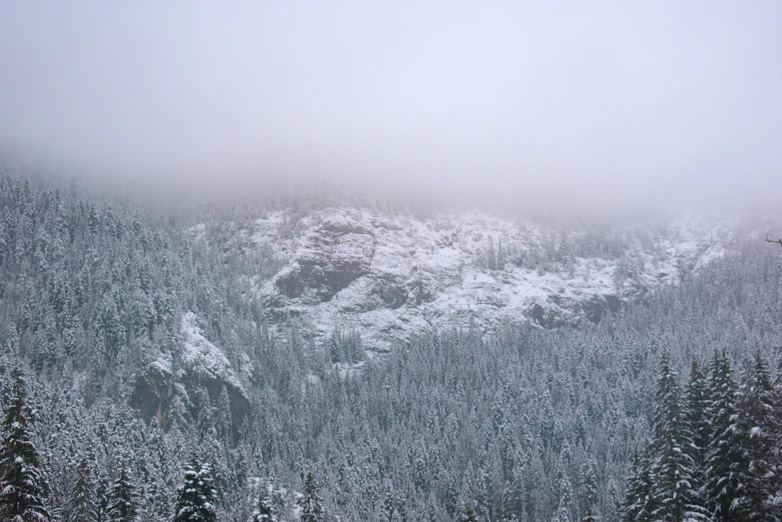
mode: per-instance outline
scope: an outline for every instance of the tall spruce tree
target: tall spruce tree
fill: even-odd
[[[594,468],[591,461],[588,461],[581,465],[580,481],[583,492],[582,496],[583,502],[582,506],[587,508],[590,511],[598,505],[600,493],[599,492],[599,487]]]
[[[698,504],[698,496],[693,487],[692,459],[686,450],[691,445],[681,409],[681,390],[676,373],[671,369],[668,354],[664,353],[661,358],[657,394],[657,412],[655,418],[653,449],[656,455],[652,468],[654,486],[652,493],[656,506],[653,516],[654,520],[669,522],[681,522],[695,520],[707,520],[706,510]]]
[[[121,465],[120,472],[113,484],[109,496],[109,503],[107,513],[109,522],[135,522],[137,518],[136,489],[135,485],[131,482],[127,472],[124,461]]]
[[[708,445],[711,435],[711,423],[709,417],[710,399],[708,382],[697,361],[693,360],[691,364],[691,369],[689,379],[685,393],[684,411],[686,427],[690,435],[690,443],[687,448],[690,457],[692,461],[693,477],[692,489],[696,492],[699,503],[704,506],[706,501],[705,484],[705,459]]]
[[[653,514],[653,519],[666,522],[686,522],[700,520],[708,520],[707,510],[697,504],[697,496],[692,487],[692,475],[689,458],[675,437],[673,428],[669,428],[665,433],[662,441],[658,447],[659,454],[656,458],[653,469],[654,477],[654,498],[657,506]]]
[[[676,437],[681,436],[685,429],[683,421],[681,399],[681,390],[678,380],[678,374],[672,370],[668,353],[664,352],[660,358],[656,397],[656,407],[653,428],[654,435],[653,444],[658,446],[670,429]]]
[[[39,470],[39,460],[38,453],[27,432],[27,422],[24,413],[25,406],[24,397],[24,384],[21,376],[17,375],[10,404],[6,410],[3,428],[5,432],[0,450],[0,519],[4,521],[23,522],[50,522],[52,518],[44,503],[43,484]]]
[[[753,362],[744,373],[741,385],[737,394],[738,412],[737,426],[742,443],[743,457],[739,473],[736,509],[743,519],[749,521],[765,521],[775,493],[776,471],[774,464],[775,441],[774,432],[775,415],[773,386],[768,364],[760,353],[756,352]]]
[[[656,509],[656,504],[653,495],[654,482],[652,477],[651,462],[650,456],[645,453],[641,454],[635,453],[631,469],[631,475],[629,479],[623,509],[623,518],[624,522],[652,522],[653,518],[653,514]]]
[[[77,468],[73,484],[68,501],[66,520],[70,522],[98,522],[98,509],[93,497],[93,489],[86,461],[82,461]]]
[[[191,457],[185,469],[184,482],[178,493],[174,516],[171,522],[215,522],[217,518],[215,507],[215,493],[209,464],[199,462],[195,455]]]
[[[319,495],[318,487],[313,474],[310,470],[305,477],[304,494],[297,502],[301,510],[301,522],[322,522],[325,520],[321,497]]]
[[[738,481],[743,455],[739,431],[737,426],[736,393],[737,386],[732,377],[732,365],[725,352],[719,353],[715,352],[711,363],[709,384],[710,388],[711,402],[709,413],[712,423],[712,433],[706,457],[706,489],[709,509],[715,522],[742,522],[742,517],[734,509],[734,503],[738,496]]]

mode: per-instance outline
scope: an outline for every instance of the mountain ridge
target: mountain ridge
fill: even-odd
[[[584,225],[568,228],[546,225],[528,220],[500,218],[476,211],[441,213],[420,217],[346,206],[333,206],[298,215],[288,211],[272,211],[243,223],[219,246],[205,222],[187,229],[193,240],[238,253],[257,251],[272,252],[280,266],[272,276],[248,274],[247,293],[264,303],[265,319],[271,323],[297,316],[320,338],[337,330],[358,332],[372,351],[386,351],[396,341],[418,332],[446,327],[478,327],[484,334],[506,324],[530,323],[546,328],[584,321],[598,322],[605,314],[618,312],[623,305],[665,284],[672,284],[735,248],[735,228],[728,222],[698,218],[683,219],[661,227],[630,227],[594,230]]]

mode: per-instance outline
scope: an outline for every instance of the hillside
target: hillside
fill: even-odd
[[[47,505],[64,512],[73,497],[74,469],[85,468],[99,512],[105,517],[119,469],[124,467],[137,492],[138,513],[146,521],[169,521],[189,461],[195,458],[213,471],[218,519],[247,521],[264,490],[280,521],[295,521],[306,474],[315,474],[328,515],[351,521],[454,520],[466,502],[485,520],[496,521],[505,509],[521,520],[579,519],[591,508],[604,522],[620,521],[632,456],[653,436],[658,361],[665,352],[678,376],[686,373],[693,359],[705,366],[715,351],[724,351],[738,369],[755,350],[776,366],[782,338],[782,257],[756,233],[725,224],[687,220],[663,226],[602,227],[582,225],[568,228],[504,220],[476,213],[418,215],[359,204],[260,204],[234,211],[158,212],[137,202],[111,200],[79,189],[8,174],[0,176],[0,395],[6,413],[23,385],[31,439],[38,450]]]

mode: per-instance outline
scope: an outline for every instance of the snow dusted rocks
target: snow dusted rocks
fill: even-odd
[[[189,390],[196,386],[207,389],[211,400],[216,401],[224,388],[228,395],[233,420],[236,424],[241,417],[249,413],[250,408],[246,393],[233,366],[223,352],[204,336],[198,324],[198,318],[191,312],[185,312],[182,317],[181,330],[183,343],[181,352],[175,358],[178,364],[173,363],[171,354],[165,353],[148,365],[144,374],[138,378],[132,402],[146,421],[155,417],[160,425],[166,422],[168,410],[177,398],[185,404],[190,403],[187,397]]]
[[[618,311],[624,302],[640,297],[661,284],[675,283],[685,274],[724,254],[734,236],[727,226],[701,221],[686,221],[654,229],[649,227],[591,230],[587,227],[569,228],[545,226],[534,222],[502,219],[476,212],[441,214],[425,218],[384,213],[374,210],[339,207],[315,211],[301,218],[284,212],[273,212],[243,226],[231,241],[245,249],[263,249],[274,253],[283,266],[272,278],[255,276],[251,283],[253,294],[261,298],[269,321],[295,316],[310,324],[317,333],[326,335],[335,329],[359,331],[369,350],[382,351],[390,344],[422,329],[456,326],[477,328],[485,332],[509,324],[529,322],[548,328],[585,320],[597,322],[606,314]],[[202,225],[190,230],[199,240],[208,241]]]
[[[274,283],[279,292],[290,298],[307,298],[314,303],[330,301],[336,294],[350,286],[356,279],[369,274],[375,252],[376,242],[374,231],[360,222],[339,216],[327,216],[316,228],[300,239],[295,257],[289,265],[275,277]]]
[[[186,312],[182,319],[182,334],[184,338],[184,344],[181,359],[183,368],[192,378],[209,381],[218,381],[225,384],[237,393],[244,395],[244,390],[227,358],[220,349],[204,337],[197,322],[197,317],[191,312]]]

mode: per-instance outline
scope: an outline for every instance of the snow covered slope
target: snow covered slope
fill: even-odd
[[[182,319],[182,333],[184,340],[183,350],[181,356],[183,367],[190,374],[201,380],[208,380],[223,383],[231,388],[235,392],[245,396],[245,392],[241,383],[236,375],[232,366],[222,351],[207,339],[203,335],[196,316],[191,312],[186,312]]]
[[[475,212],[441,214],[426,218],[388,214],[373,210],[342,207],[316,211],[302,217],[276,211],[238,228],[228,244],[214,245],[224,249],[261,249],[275,254],[283,267],[272,277],[253,276],[250,291],[262,298],[269,321],[293,316],[300,317],[322,335],[337,329],[359,331],[368,348],[378,351],[418,330],[457,325],[487,331],[510,323],[531,322],[547,328],[585,320],[596,322],[607,313],[615,312],[628,300],[638,298],[661,284],[672,283],[728,251],[735,235],[726,224],[691,220],[653,229],[647,228],[602,229],[549,227],[533,222],[502,219]],[[200,224],[189,231],[200,240],[210,241],[206,227]]]

